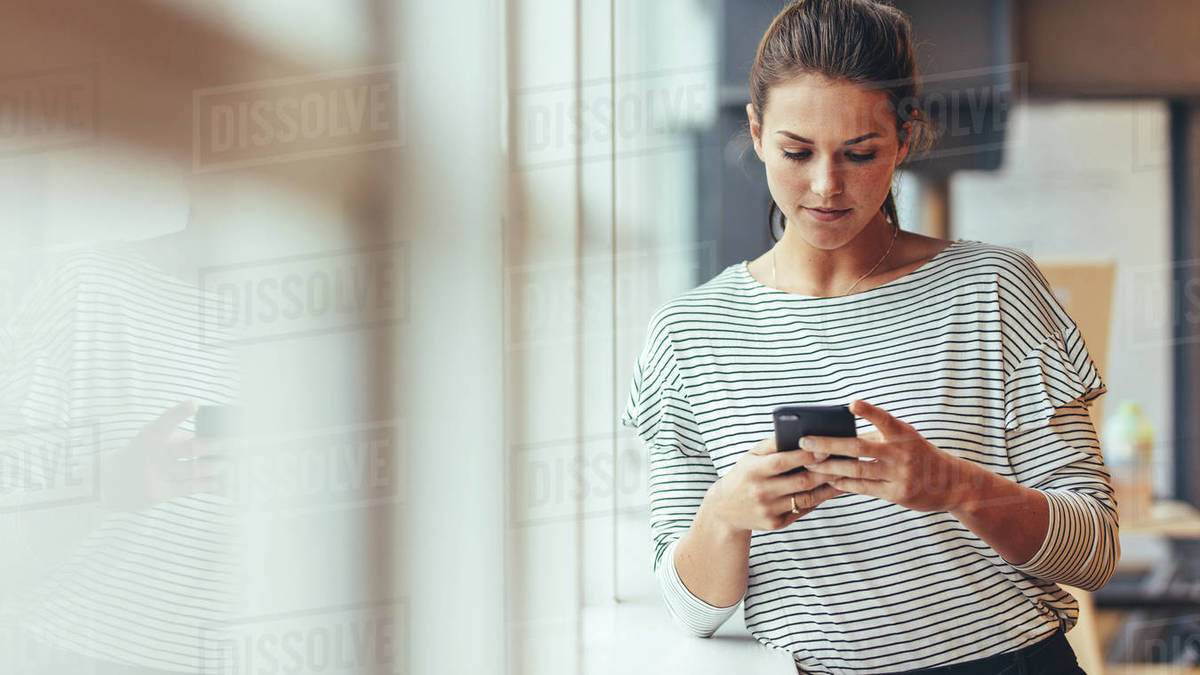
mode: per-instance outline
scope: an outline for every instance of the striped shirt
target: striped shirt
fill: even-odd
[[[33,522],[10,541],[9,552],[22,558],[37,555],[38,570],[28,578],[8,578],[4,594],[22,598],[14,612],[21,630],[56,650],[84,657],[75,672],[90,672],[101,662],[176,672],[201,672],[215,627],[228,622],[234,599],[231,545],[233,518],[229,501],[217,495],[197,494],[169,498],[147,506],[122,510],[99,504],[104,488],[116,492],[136,485],[144,463],[131,464],[129,475],[96,475],[99,455],[123,452],[143,428],[169,408],[190,398],[201,405],[231,403],[237,396],[237,370],[233,353],[202,326],[205,308],[216,302],[216,297],[159,270],[125,244],[107,242],[52,258],[0,336],[0,458],[25,469],[17,475],[6,472],[2,492],[29,497],[17,520]],[[53,497],[71,460],[84,459],[88,481],[96,485],[71,501],[31,501]],[[38,435],[70,435],[71,444],[48,445],[64,454],[41,451],[27,440]],[[3,672],[32,667],[28,655],[0,654]],[[186,419],[179,429],[191,433],[195,423]]]
[[[664,305],[652,316],[621,421],[643,438],[648,454],[654,569],[672,618],[694,635],[709,637],[737,608],[711,606],[686,589],[673,565],[675,545],[690,526],[707,489],[755,443],[773,433],[771,412],[777,405],[842,405],[861,397],[912,425],[935,446],[1046,495],[1050,516],[1049,531],[1035,556],[1024,564],[1012,565],[947,512],[920,513],[868,496],[843,493],[783,529],[751,532],[748,586],[743,601],[746,627],[766,647],[789,651],[801,673],[884,673],[966,661],[1017,649],[1074,626],[1079,605],[1058,583],[1093,590],[1109,580],[1119,554],[1115,502],[1087,405],[1107,390],[1078,330],[1029,256],[1019,250],[960,238],[908,275],[845,297],[800,296],[768,287],[750,276],[744,260]],[[865,419],[855,418],[859,435],[875,430]]]

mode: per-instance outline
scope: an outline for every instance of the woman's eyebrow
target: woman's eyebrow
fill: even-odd
[[[876,132],[873,132],[844,141],[843,145],[851,145],[873,138],[882,136],[882,134]],[[814,142],[806,138],[784,130],[779,130],[777,133],[801,142],[814,144]]]

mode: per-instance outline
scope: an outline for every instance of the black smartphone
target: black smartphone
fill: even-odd
[[[774,409],[773,416],[776,445],[778,450],[783,451],[799,449],[800,438],[807,435],[841,437],[857,437],[855,418],[847,405],[834,405],[830,406],[781,406]],[[788,475],[805,471],[804,466],[784,473]],[[850,459],[850,457],[835,454],[830,456],[834,458]]]
[[[245,430],[243,412],[240,407],[229,405],[200,405],[195,415],[195,433],[196,437],[215,438],[229,438],[241,435]]]

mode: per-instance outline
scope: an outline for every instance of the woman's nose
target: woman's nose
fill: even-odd
[[[827,160],[816,164],[813,168],[814,172],[811,181],[811,191],[825,200],[842,193],[842,181],[839,170],[832,162]]]

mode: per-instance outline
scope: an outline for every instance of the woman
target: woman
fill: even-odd
[[[971,241],[946,241],[900,231],[890,188],[894,171],[917,141],[921,121],[913,103],[916,73],[907,18],[891,7],[867,0],[806,0],[786,7],[765,32],[750,75],[749,129],[785,230],[775,246],[753,262],[732,265],[708,282],[667,303],[653,316],[622,421],[644,438],[649,452],[654,565],[672,616],[696,635],[711,636],[744,597],[746,625],[762,644],[791,652],[799,673],[998,673],[1021,662],[1029,673],[1081,673],[1063,634],[1077,621],[1077,603],[1057,583],[1093,590],[1108,581],[1119,553],[1113,494],[1086,405],[1107,390],[1078,331],[1029,257],[1018,250]],[[807,437],[802,450],[779,452],[773,441],[771,411],[778,405],[825,405],[850,403],[859,428],[857,439]]]

